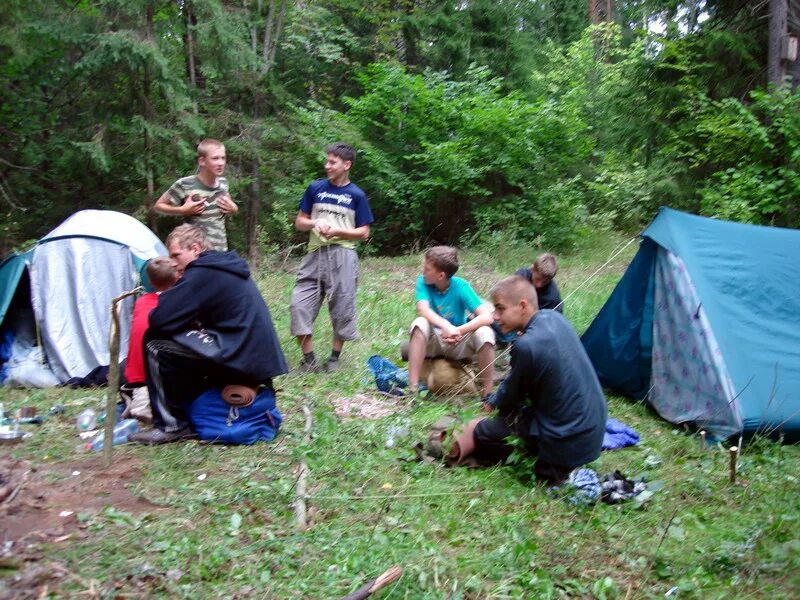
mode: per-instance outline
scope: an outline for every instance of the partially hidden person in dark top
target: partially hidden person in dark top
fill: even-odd
[[[491,291],[495,320],[504,333],[515,331],[520,332],[511,349],[511,369],[496,391],[484,404],[484,410],[497,413],[493,417],[481,420],[474,429],[475,457],[484,461],[503,461],[511,454],[512,447],[506,439],[510,436],[519,436],[529,454],[538,457],[533,471],[537,479],[552,484],[563,482],[573,469],[596,459],[600,455],[607,416],[606,400],[594,369],[574,329],[560,313],[550,309],[539,310],[535,288],[522,276],[513,276],[500,281]]]
[[[146,358],[146,376],[153,416],[154,430],[134,433],[130,439],[142,443],[155,444],[176,441],[193,435],[187,417],[189,405],[207,389],[235,384],[272,387],[272,378],[287,373],[288,368],[274,328],[269,310],[251,277],[247,263],[235,253],[212,250],[203,230],[196,226],[186,224],[178,227],[167,237],[166,244],[172,261],[181,276],[176,285],[160,295],[158,306],[150,313],[150,328],[145,338]]]
[[[549,309],[556,310],[563,314],[563,304],[559,289],[554,279],[558,269],[556,257],[550,253],[544,253],[539,255],[531,266],[518,269],[514,274],[523,277],[535,288],[539,309]],[[500,330],[496,321],[492,326],[496,336],[498,349],[502,351],[503,356],[507,355],[507,346],[515,341],[517,334],[516,330],[505,334]]]
[[[535,287],[539,309],[553,309],[563,313],[562,300],[559,289],[554,279],[558,271],[558,264],[555,256],[550,253],[543,253],[538,256],[530,268],[521,268],[516,271],[515,275],[522,276]]]

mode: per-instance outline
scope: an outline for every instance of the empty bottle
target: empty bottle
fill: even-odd
[[[113,430],[112,443],[114,445],[122,444],[127,442],[130,435],[139,430],[139,422],[135,419],[124,419],[116,424]],[[96,452],[102,450],[104,443],[104,432],[102,432],[88,445],[91,450]]]
[[[94,409],[87,408],[79,414],[76,420],[76,426],[78,431],[82,432],[91,430],[95,428],[97,423],[97,415]]]
[[[390,426],[387,431],[387,438],[384,445],[388,448],[393,447],[398,439],[406,438],[409,434],[410,424],[410,419],[407,418],[400,420],[399,424]]]

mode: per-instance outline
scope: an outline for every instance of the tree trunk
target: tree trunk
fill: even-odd
[[[152,141],[147,128],[145,128],[143,141],[147,191],[145,201],[145,213],[148,217],[148,224],[151,230],[157,234],[157,227],[158,221],[156,215],[152,209],[155,202],[155,195]],[[152,106],[150,100],[150,79],[149,66],[145,65],[143,75],[142,88],[144,121],[148,124],[153,119]],[[152,3],[148,3],[146,10],[145,37],[149,44],[153,44],[153,27],[154,9]]]
[[[597,0],[588,0],[588,11],[589,15],[590,23],[594,25],[599,24],[601,21],[599,9],[598,2]]]
[[[271,36],[271,41],[269,51],[267,71],[274,64],[277,48],[285,18],[287,4],[287,0],[282,0],[277,23],[274,31]]]
[[[790,11],[788,25],[789,35],[800,38],[800,2],[792,2],[789,7]],[[793,62],[790,63],[788,68],[791,75],[791,85],[792,93],[796,92],[800,83],[800,51]]]
[[[613,15],[613,4],[612,0],[588,0],[588,10],[590,22],[595,25],[604,22],[611,22]]]
[[[697,0],[688,0],[687,31],[689,34],[693,33],[697,25],[698,13]]]
[[[768,82],[772,85],[779,87],[785,83],[785,78],[786,72],[785,63],[782,57],[782,46],[787,36],[788,4],[788,0],[770,0],[769,5],[769,32],[768,55]]]
[[[194,114],[197,115],[199,111],[196,94],[197,88],[197,74],[194,49],[193,26],[197,23],[193,13],[191,2],[185,3],[185,24],[186,30],[185,35],[186,63],[188,75],[192,90],[192,105]]]

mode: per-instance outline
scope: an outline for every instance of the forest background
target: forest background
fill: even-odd
[[[800,3],[783,0],[314,0],[6,0],[0,23],[0,251],[4,253],[42,235],[78,208],[108,208],[133,214],[162,234],[172,225],[149,211],[155,199],[178,177],[194,172],[196,142],[205,137],[221,138],[227,145],[232,192],[242,210],[229,229],[232,245],[256,265],[265,254],[301,247],[291,225],[301,193],[312,178],[321,177],[324,145],[337,139],[351,142],[360,152],[351,178],[367,191],[378,223],[366,252],[395,255],[432,243],[527,241],[555,249],[571,246],[587,231],[605,228],[635,230],[649,220],[660,205],[733,220],[793,227],[800,225],[800,62],[796,58]]]

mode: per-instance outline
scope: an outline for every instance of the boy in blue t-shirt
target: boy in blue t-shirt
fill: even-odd
[[[303,353],[300,370],[304,372],[318,371],[319,365],[314,354],[312,339],[313,325],[323,301],[328,296],[329,313],[333,328],[332,352],[325,365],[326,370],[334,371],[338,368],[340,355],[344,342],[357,338],[355,301],[359,266],[356,248],[358,241],[368,239],[373,218],[365,192],[349,180],[349,171],[355,159],[355,150],[347,144],[338,142],[328,146],[325,166],[327,178],[314,181],[308,187],[301,201],[295,224],[297,230],[310,232],[307,254],[300,266],[290,303],[291,332],[297,339]]]
[[[491,327],[493,320],[493,308],[476,294],[468,282],[454,275],[459,267],[457,249],[447,246],[437,246],[426,250],[422,274],[418,278],[416,286],[416,305],[418,316],[411,325],[408,356],[409,370],[409,386],[412,390],[417,388],[425,357],[444,357],[456,360],[472,359],[477,354],[481,383],[481,394],[484,399],[491,393],[494,376],[495,337]],[[476,315],[472,320],[467,319],[470,314]]]

